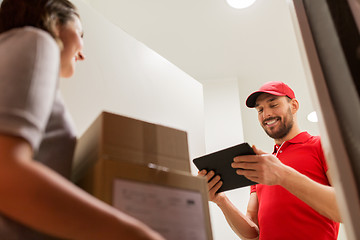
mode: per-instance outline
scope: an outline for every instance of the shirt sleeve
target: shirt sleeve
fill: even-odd
[[[319,148],[319,158],[325,173],[328,171],[328,165],[326,160],[324,154],[320,140],[320,138],[318,143],[319,145],[318,150]]]
[[[13,30],[0,35],[0,106],[0,133],[21,137],[28,141],[35,151],[38,149],[40,143],[49,118],[54,100],[58,82],[60,54],[59,48],[54,39],[47,32],[30,27],[25,28]]]
[[[250,188],[250,194],[254,192],[256,192],[257,189],[256,188],[257,185],[251,185]]]

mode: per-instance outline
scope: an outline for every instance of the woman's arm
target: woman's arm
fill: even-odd
[[[164,240],[161,236],[142,223],[95,198],[81,190],[48,168],[37,162],[32,160],[32,150],[29,144],[21,138],[14,137],[0,134],[0,211],[5,215],[23,224],[45,233],[63,238],[78,239],[95,239]]]

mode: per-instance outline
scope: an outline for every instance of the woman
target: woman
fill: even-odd
[[[0,162],[0,239],[77,239],[143,239],[162,240],[161,236],[140,222],[101,202],[76,187],[64,178],[69,177],[75,142],[75,136],[69,115],[64,107],[58,88],[58,77],[72,77],[75,67],[75,62],[84,59],[82,52],[83,40],[82,26],[76,8],[67,0],[3,0],[0,11]]]

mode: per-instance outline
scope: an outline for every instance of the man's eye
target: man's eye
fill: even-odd
[[[260,109],[259,108],[258,113],[262,113],[263,111],[264,110]]]
[[[279,106],[277,105],[279,104],[277,104],[270,105],[271,108]]]

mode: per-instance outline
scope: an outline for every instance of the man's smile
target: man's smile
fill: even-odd
[[[276,117],[278,118],[271,118],[264,121],[263,124],[264,126],[271,127],[275,126],[280,120],[280,118]]]

